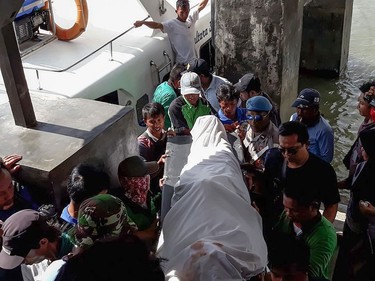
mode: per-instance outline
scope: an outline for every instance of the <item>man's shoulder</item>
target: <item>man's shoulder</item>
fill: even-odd
[[[309,152],[309,158],[307,162],[305,163],[308,164],[310,166],[314,166],[314,171],[318,170],[320,171],[324,171],[324,173],[335,173],[334,169],[332,165],[311,152]]]
[[[213,80],[216,85],[219,85],[225,83],[230,83],[230,81],[224,77],[223,77],[216,75],[212,74]]]

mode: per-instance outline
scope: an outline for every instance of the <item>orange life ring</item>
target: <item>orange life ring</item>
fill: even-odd
[[[88,11],[87,4],[86,0],[75,0],[76,5],[77,9],[77,16],[76,20],[74,24],[71,28],[67,29],[62,28],[59,26],[55,24],[55,25],[56,33],[55,31],[56,36],[59,40],[66,41],[72,40],[80,36],[85,30],[87,26],[88,20]],[[49,7],[49,1],[46,1],[45,7],[48,9]]]

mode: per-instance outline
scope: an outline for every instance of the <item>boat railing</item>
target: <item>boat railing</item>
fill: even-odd
[[[59,73],[67,71],[93,55],[105,47],[109,45],[110,53],[110,61],[113,61],[113,42],[121,37],[133,29],[134,29],[134,25],[112,39],[102,45],[87,55],[73,63],[67,67],[60,69],[53,69],[37,67],[28,66],[24,66],[24,69],[33,70],[35,70],[38,83],[38,90],[42,90],[41,84],[40,82],[39,71],[42,71]],[[142,20],[144,21],[150,18],[150,16],[147,16],[147,17]],[[165,51],[164,55],[168,56]]]

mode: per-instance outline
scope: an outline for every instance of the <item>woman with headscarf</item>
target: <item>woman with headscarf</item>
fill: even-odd
[[[375,130],[364,130],[360,132],[359,137],[362,146],[361,150],[364,161],[358,164],[354,173],[350,191],[350,197],[346,214],[346,219],[343,232],[343,239],[340,245],[340,249],[336,264],[333,280],[360,281],[375,280],[374,270],[370,268],[375,264],[375,258],[374,254],[375,246],[375,179],[374,175],[375,169]]]

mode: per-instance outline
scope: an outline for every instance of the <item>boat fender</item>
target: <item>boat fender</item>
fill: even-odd
[[[56,24],[55,27],[56,31],[55,34],[58,39],[63,41],[67,41],[72,40],[80,36],[85,30],[87,26],[88,20],[88,9],[86,0],[75,0],[76,5],[77,9],[77,16],[76,20],[74,24],[71,28],[68,29],[62,28]],[[49,9],[49,1],[46,1],[46,9]]]

